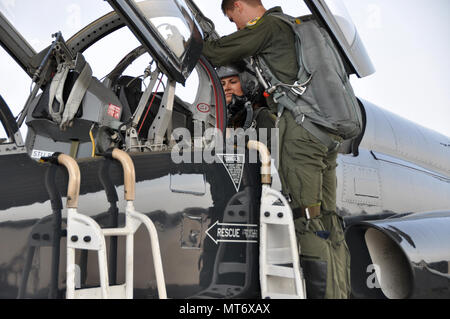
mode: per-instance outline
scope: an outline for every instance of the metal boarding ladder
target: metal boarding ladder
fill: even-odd
[[[125,227],[119,228],[102,229],[95,220],[77,212],[80,183],[80,171],[77,162],[69,156],[62,154],[58,156],[58,162],[66,167],[69,173],[69,183],[67,195],[67,240],[66,299],[133,299],[134,234],[143,223],[150,235],[159,299],[166,299],[167,297],[158,237],[156,229],[152,221],[143,214],[136,212],[133,203],[135,195],[135,174],[134,165],[129,155],[121,150],[114,149],[110,155],[122,164],[124,172],[124,184],[125,198],[127,202],[125,222]],[[126,265],[125,284],[113,286],[109,284],[105,236],[126,236]],[[100,287],[75,290],[75,278],[76,274],[75,253],[76,249],[97,251],[100,280]]]
[[[264,299],[306,299],[306,293],[305,283],[299,261],[299,248],[297,244],[292,211],[285,197],[279,192],[270,187],[271,181],[271,161],[270,154],[266,146],[259,142],[253,141],[249,141],[248,148],[259,151],[262,164],[261,172],[262,190],[260,212],[260,274],[261,296]]]

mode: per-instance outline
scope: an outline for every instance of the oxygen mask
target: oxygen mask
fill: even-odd
[[[238,112],[243,110],[245,108],[245,104],[249,101],[247,97],[245,96],[238,96],[233,94],[232,96],[232,100],[228,106],[228,115],[229,113],[230,117],[234,117]]]

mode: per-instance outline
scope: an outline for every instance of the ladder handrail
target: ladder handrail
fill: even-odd
[[[140,225],[144,224],[149,233],[156,278],[159,298],[163,299],[167,298],[159,241],[156,228],[150,218],[143,214],[136,212],[133,202],[135,198],[135,169],[131,157],[125,152],[115,148],[105,156],[119,161],[123,167],[124,179],[124,196],[127,202],[126,213],[126,224],[124,228],[117,228],[103,229],[90,217],[77,213],[81,179],[79,166],[73,158],[64,154],[55,154],[53,160],[66,167],[69,175],[67,195],[67,228],[68,234],[67,245],[66,298],[74,298],[78,295],[75,290],[75,249],[97,250],[98,254],[100,281],[100,288],[91,290],[91,294],[80,291],[84,297],[98,296],[98,290],[102,298],[108,298],[115,289],[109,285],[108,271],[106,251],[105,236],[126,236],[126,280],[122,297],[133,298],[134,236]],[[84,237],[82,241],[79,237],[81,233]]]
[[[271,185],[272,183],[271,168],[271,155],[269,151],[267,146],[263,143],[258,141],[252,140],[251,140],[247,143],[247,147],[251,150],[255,150],[259,152],[261,163],[261,180],[262,184],[267,185]]]
[[[260,207],[260,275],[261,294],[263,298],[267,297],[272,298],[306,298],[306,290],[305,285],[300,268],[299,257],[299,247],[296,240],[292,211],[288,202],[282,194],[271,188],[272,181],[271,162],[271,155],[266,145],[261,142],[250,140],[246,146],[251,150],[255,150],[259,152],[261,163],[261,181],[262,187]],[[289,259],[292,263],[292,268],[288,267],[283,268],[279,266],[271,264],[267,262],[268,256],[266,237],[268,237],[269,231],[268,224],[272,225],[281,225],[287,228],[287,233],[289,245]],[[292,293],[287,290],[283,293],[273,291],[269,291],[268,278],[271,274],[272,278],[281,276],[270,272],[271,269],[279,272],[285,274],[288,269],[292,269],[292,282],[295,287],[295,293]],[[269,211],[271,210],[273,205],[276,201],[281,201],[282,205],[276,205],[277,211],[284,211],[278,214],[278,219],[274,220]],[[277,235],[272,233],[277,231],[271,231],[270,235]]]
[[[69,175],[69,178],[67,194],[67,208],[78,208],[78,201],[79,197],[81,180],[79,167],[76,161],[71,157],[65,154],[58,154],[57,159],[58,163],[66,167]]]
[[[68,220],[89,226],[95,236],[100,241],[96,242],[93,237],[98,253],[98,264],[101,294],[103,299],[108,299],[108,291],[109,281],[107,267],[106,242],[104,236],[102,236],[102,231],[99,225],[91,218],[77,212],[77,210],[73,208],[68,208]],[[66,297],[72,300],[75,296],[75,282],[73,281],[75,276],[75,267],[68,267],[67,271],[66,286]],[[75,264],[75,248],[71,246],[71,237],[68,231],[67,245],[67,265],[71,265]]]
[[[134,201],[135,197],[135,169],[134,164],[131,158],[127,153],[123,151],[118,149],[114,149],[111,154],[112,157],[120,162],[123,168],[124,176],[124,194],[125,200],[130,201]]]
[[[292,261],[292,267],[296,275],[300,280],[294,280],[297,294],[300,298],[305,299],[306,297],[306,289],[300,265],[300,251],[301,247],[297,243],[295,237],[295,227],[293,221],[293,217],[291,209],[289,204],[285,197],[283,196],[277,191],[271,188],[267,185],[263,185],[262,194],[261,204],[270,204],[267,202],[264,203],[264,199],[268,199],[269,197],[276,198],[282,202],[283,206],[288,209],[283,213],[285,218],[290,221],[286,226],[288,227],[288,232],[293,236],[289,236],[290,244],[290,249]],[[264,224],[264,216],[262,211],[261,214],[261,223]],[[265,261],[266,256],[266,252],[263,252],[263,257]]]
[[[167,299],[166,289],[162,263],[160,251],[159,241],[156,228],[151,220],[143,214],[136,212],[133,202],[135,198],[135,168],[132,160],[129,154],[119,149],[115,149],[110,153],[109,151],[107,155],[117,160],[122,164],[124,175],[124,195],[127,202],[126,214],[130,217],[136,219],[146,227],[150,237],[151,246],[157,284],[159,299]],[[111,229],[104,231],[104,234],[113,234],[114,230]],[[125,229],[116,229],[120,232],[125,231]],[[125,228],[129,227],[128,221]]]
[[[132,217],[139,220],[146,227],[149,234],[151,240],[151,244],[152,254],[154,264],[156,280],[157,284],[158,295],[160,299],[167,299],[167,295],[164,275],[162,262],[160,252],[159,239],[158,239],[156,227],[155,227],[153,222],[146,216],[140,213],[136,212],[132,206],[127,208],[127,211],[130,215]]]

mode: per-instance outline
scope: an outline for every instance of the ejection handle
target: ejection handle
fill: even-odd
[[[72,208],[76,209],[78,206],[78,202],[80,190],[80,185],[81,181],[80,174],[80,170],[78,165],[76,161],[71,157],[65,154],[61,154],[57,156],[58,163],[66,167],[68,171],[69,177],[68,187],[67,194],[67,208]]]
[[[127,153],[123,151],[115,148],[112,152],[112,157],[117,160],[122,164],[124,175],[124,186],[125,200],[130,201],[134,201],[135,197],[135,170],[133,162],[131,158]]]
[[[247,145],[247,147],[251,150],[256,150],[258,151],[260,155],[260,159],[262,164],[261,169],[261,180],[262,184],[269,185],[271,184],[271,158],[270,153],[267,147],[264,143],[253,140],[250,140]]]

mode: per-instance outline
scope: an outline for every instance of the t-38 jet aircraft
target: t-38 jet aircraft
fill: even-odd
[[[94,21],[66,40],[55,25],[55,33],[44,50],[37,52],[0,11],[0,43],[34,82],[22,112],[15,117],[4,98],[0,98],[0,118],[6,135],[0,142],[0,298],[308,298],[301,267],[301,248],[297,247],[289,202],[282,196],[275,163],[261,143],[250,141],[242,152],[212,152],[210,162],[203,155],[214,140],[198,132],[224,133],[227,126],[227,113],[223,91],[214,68],[201,54],[204,36],[217,37],[213,22],[205,16],[192,0],[107,0],[113,11]],[[344,218],[347,242],[351,252],[352,297],[357,298],[450,298],[450,139],[406,120],[359,98],[359,105],[365,128],[356,139],[344,142],[338,161],[338,211]],[[315,19],[331,36],[349,75],[369,76],[374,69],[351,20],[335,11],[337,0],[304,0],[311,13],[299,19]],[[101,51],[104,39],[127,29],[140,43],[113,66],[102,80],[92,77],[92,68],[98,61],[88,61],[83,53],[94,45]],[[132,63],[145,60],[138,74],[128,73]],[[178,94],[184,84],[193,97],[188,99]],[[175,161],[184,142],[183,158],[201,160]],[[188,130],[192,138],[174,134],[180,129]],[[259,152],[258,161],[250,161],[250,151]],[[25,125],[28,132],[24,138],[19,129]],[[105,49],[104,60],[110,55]]]

